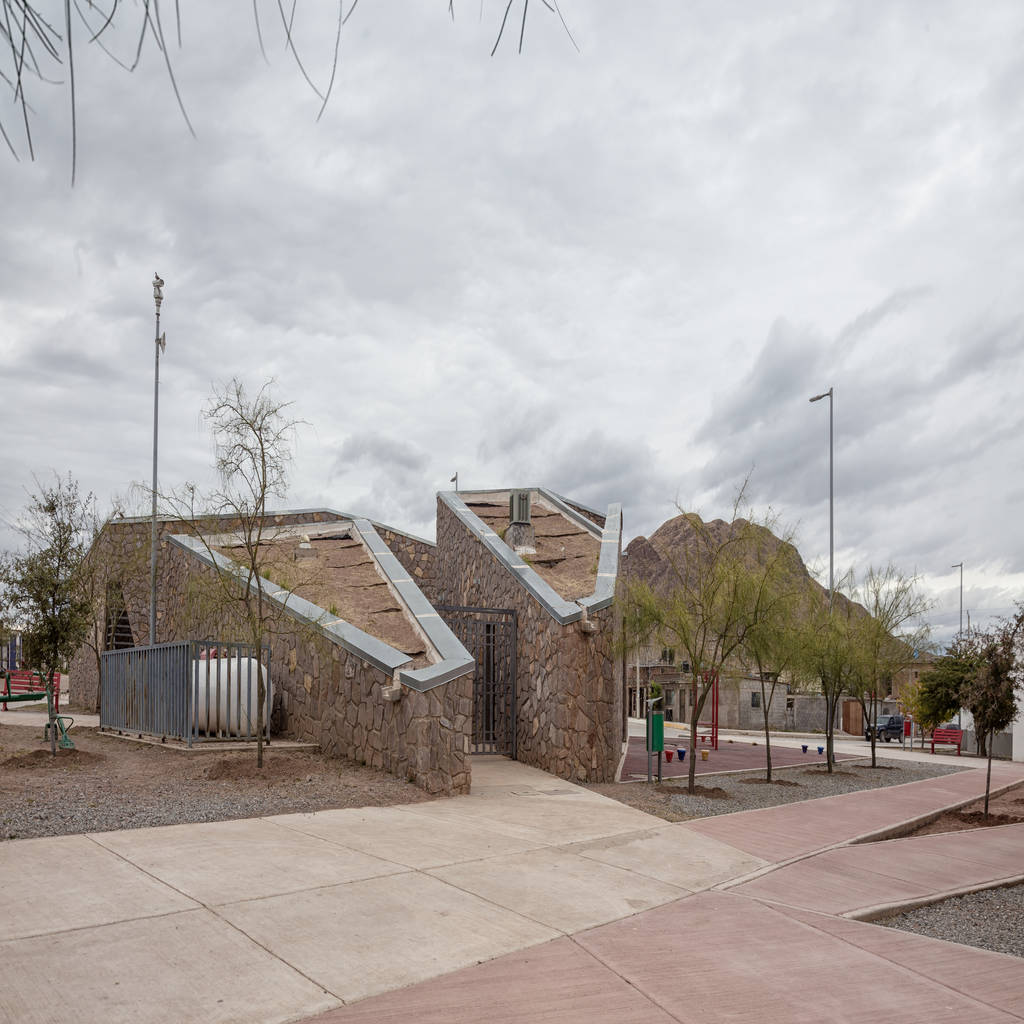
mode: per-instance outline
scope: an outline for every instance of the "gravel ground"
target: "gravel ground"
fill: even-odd
[[[310,751],[287,750],[272,745],[266,750],[263,770],[256,769],[254,752],[188,754],[98,734],[95,730],[73,730],[76,750],[62,751],[53,759],[38,727],[0,726],[0,840],[232,819],[337,808],[412,803],[431,799],[422,789],[377,770]]]
[[[884,926],[1024,958],[1024,884],[963,895],[877,922]]]
[[[877,768],[872,769],[869,760],[842,762],[831,775],[822,767],[775,769],[772,783],[765,783],[762,773],[738,775],[706,775],[698,777],[697,794],[687,794],[685,779],[658,784],[639,783],[594,785],[589,788],[639,809],[671,821],[675,821],[767,807],[855,791],[899,785],[964,770],[958,767],[879,759]]]

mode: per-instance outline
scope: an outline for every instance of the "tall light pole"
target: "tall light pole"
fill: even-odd
[[[962,561],[951,566],[951,568],[960,568],[960,602],[959,623],[958,640],[962,639],[963,627],[963,571],[964,563]]]
[[[153,282],[153,291],[155,306],[155,358],[153,444],[152,497],[151,544],[151,570],[149,640],[150,645],[156,644],[156,577],[157,555],[157,492],[158,412],[159,390],[159,368],[160,354],[165,348],[165,337],[160,334],[160,310],[163,298],[162,289],[164,282],[156,272]]]
[[[834,506],[833,467],[834,463],[833,452],[833,389],[831,386],[827,392],[812,397],[808,400],[813,403],[828,397],[829,401],[829,502],[830,506],[829,523],[830,562],[829,577],[829,612],[832,612],[834,596]]]

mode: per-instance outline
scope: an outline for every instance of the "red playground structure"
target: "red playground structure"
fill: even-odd
[[[716,752],[719,748],[719,676],[718,671],[703,673],[702,678],[704,687],[711,681],[711,691],[709,695],[711,706],[711,721],[697,721],[697,744],[708,743]],[[702,710],[707,711],[707,700]],[[696,681],[695,683],[695,699],[696,697]]]

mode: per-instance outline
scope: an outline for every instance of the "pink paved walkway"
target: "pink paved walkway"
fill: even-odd
[[[984,793],[984,772],[976,769],[880,790],[868,790],[759,810],[723,815],[686,822],[687,827],[775,863],[780,863],[873,833],[893,828],[940,808],[976,798]],[[993,765],[992,791],[1024,779],[1024,765],[1003,764]]]
[[[833,916],[880,903],[919,899],[1024,873],[1024,825],[828,849],[745,882],[724,884],[643,913],[336,1010],[315,1019],[321,1024],[409,1024],[447,1024],[483,1020],[496,1024],[578,1024],[666,1022],[771,1024],[806,1020],[874,1024],[881,1020],[935,1024],[1009,1024],[1024,1021],[1024,960]],[[698,829],[761,857],[782,861],[975,796],[984,783],[978,771],[908,785],[673,826]],[[1022,766],[999,766],[994,786],[1024,778]]]
[[[793,863],[730,889],[732,893],[832,915],[862,915],[874,908],[934,899],[943,894],[998,881],[1007,884],[1024,880],[1024,825],[1009,825],[1000,827],[917,837],[838,848]]]

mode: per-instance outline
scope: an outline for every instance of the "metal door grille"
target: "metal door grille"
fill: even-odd
[[[436,609],[476,661],[473,690],[472,753],[496,753],[516,758],[516,661],[517,615],[515,610],[446,605],[439,605]]]

